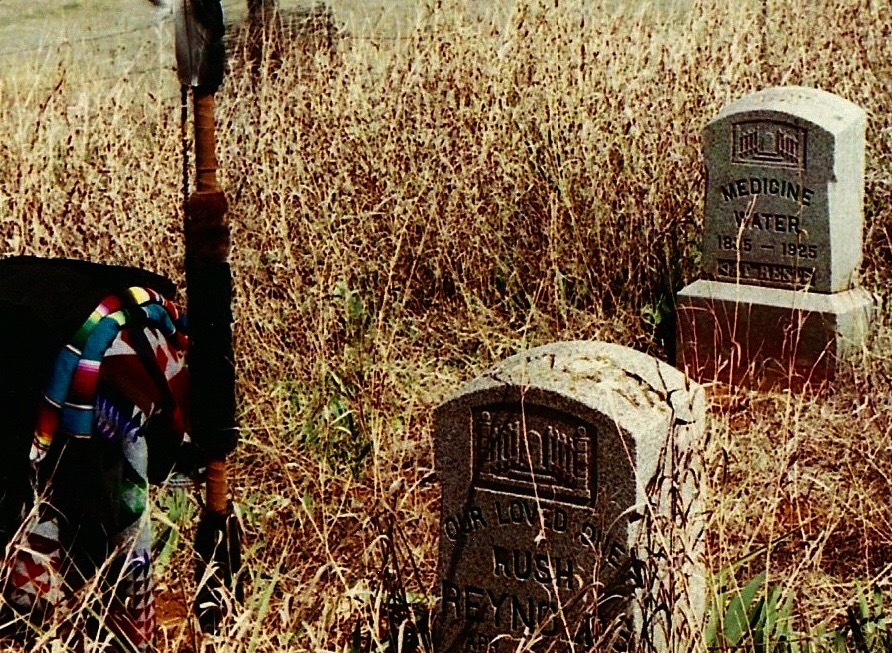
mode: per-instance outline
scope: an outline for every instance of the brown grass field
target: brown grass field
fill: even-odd
[[[892,5],[876,0],[739,0],[692,0],[669,11],[640,2],[622,12],[599,0],[518,0],[491,14],[458,1],[439,0],[382,19],[369,7],[331,3],[334,18],[349,23],[331,53],[297,37],[280,45],[281,61],[252,77],[235,43],[231,72],[218,98],[220,174],[231,204],[241,445],[233,461],[234,489],[247,533],[248,595],[219,636],[199,642],[181,604],[192,592],[190,551],[195,501],[168,489],[155,494],[157,520],[176,527],[157,575],[163,616],[158,645],[164,651],[408,651],[413,619],[402,621],[394,603],[404,592],[418,617],[434,605],[439,490],[432,471],[431,411],[463,383],[517,350],[556,340],[600,338],[666,358],[673,293],[697,277],[704,187],[700,131],[725,102],[777,83],[818,86],[855,102],[868,111],[865,245],[862,284],[875,294],[880,309],[871,341],[827,394],[710,391],[706,561],[713,601],[722,606],[763,571],[769,588],[756,594],[779,611],[734,650],[727,638],[696,637],[689,650],[788,651],[884,651],[892,639],[879,598],[892,599],[892,324],[886,288],[892,276]],[[0,247],[3,253],[67,256],[138,265],[183,279],[179,104],[169,25],[89,42],[36,28],[20,0],[1,0],[4,69],[0,75]],[[152,22],[152,8],[132,0],[124,23],[101,23],[117,2],[97,1],[91,12],[70,2],[95,35]],[[49,650],[68,650],[49,632],[38,642]]]

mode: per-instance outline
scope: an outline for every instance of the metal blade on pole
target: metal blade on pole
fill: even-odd
[[[234,590],[239,600],[240,533],[229,499],[226,457],[235,447],[238,437],[235,415],[235,373],[232,340],[232,283],[229,262],[230,240],[226,198],[218,184],[215,133],[215,93],[222,82],[225,68],[224,25],[220,0],[176,0],[176,55],[180,82],[192,89],[195,144],[196,185],[186,204],[185,220],[187,304],[190,337],[189,364],[193,440],[209,455],[206,488],[206,508],[196,535],[196,578],[200,585],[194,608],[205,631],[216,631],[224,612],[224,588]]]
[[[225,47],[223,41],[225,30],[223,18],[222,6],[219,0],[175,0],[175,33],[176,55],[178,76],[181,84],[213,94],[222,83],[225,72]]]

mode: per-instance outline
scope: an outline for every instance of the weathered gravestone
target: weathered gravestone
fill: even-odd
[[[434,649],[440,653],[473,651],[501,653],[519,651],[681,650],[688,635],[699,627],[703,599],[699,552],[702,526],[699,509],[704,402],[704,392],[677,370],[644,354],[618,345],[583,341],[550,344],[513,356],[467,385],[435,412],[436,467],[442,490],[439,571],[440,603],[434,631]]]
[[[707,179],[703,249],[704,278],[681,290],[677,301],[679,366],[696,379],[715,379],[746,386],[784,385],[797,386],[833,379],[838,359],[864,341],[873,302],[867,292],[855,286],[862,256],[865,114],[858,106],[828,92],[806,87],[777,87],[754,93],[725,107],[705,128],[703,136]]]

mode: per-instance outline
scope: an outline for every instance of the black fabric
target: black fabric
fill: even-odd
[[[22,508],[29,495],[28,472],[28,457],[41,389],[48,379],[59,351],[71,338],[97,305],[108,295],[122,292],[132,286],[148,287],[173,300],[177,289],[170,280],[145,270],[66,259],[47,259],[35,257],[11,257],[0,260],[0,421],[4,454],[0,472],[0,544],[5,543],[18,527]]]
[[[188,278],[190,289],[188,306],[190,341],[188,357],[190,376],[190,397],[193,430],[191,435],[194,442],[213,459],[222,460],[235,449],[240,435],[236,425],[235,374],[231,330],[232,314],[231,310],[232,294],[231,275],[228,263],[216,263],[191,272]]]
[[[22,509],[30,495],[28,458],[36,416],[37,396],[48,371],[52,368],[54,354],[45,347],[41,335],[46,332],[45,324],[32,309],[0,301],[0,331],[2,335],[0,342],[0,418],[3,455],[3,462],[0,466],[0,546],[6,543],[19,527]]]
[[[0,259],[0,302],[30,308],[47,326],[46,336],[55,343],[57,350],[76,331],[94,308],[108,295],[135,286],[148,287],[173,300],[177,289],[172,281],[160,275],[137,268],[99,264],[86,261],[69,259],[49,259],[27,256]]]

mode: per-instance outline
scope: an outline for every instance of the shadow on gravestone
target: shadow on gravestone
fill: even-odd
[[[435,464],[443,492],[439,561],[440,602],[434,629],[434,650],[439,653],[533,651],[681,651],[701,633],[705,578],[699,562],[703,526],[700,508],[705,401],[703,389],[672,367],[645,354],[621,346],[598,342],[576,341],[550,344],[513,356],[468,384],[435,412]]]
[[[872,299],[865,290],[857,287],[857,272],[862,260],[865,128],[865,112],[850,102],[825,91],[803,87],[778,87],[756,92],[726,106],[704,129],[704,156],[707,173],[703,251],[704,278],[684,288],[677,297],[679,367],[698,380],[716,380],[746,387],[801,387],[834,379],[838,360],[863,345],[872,313]]]

